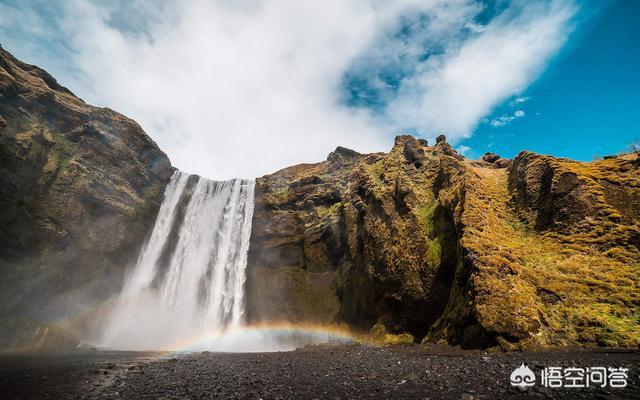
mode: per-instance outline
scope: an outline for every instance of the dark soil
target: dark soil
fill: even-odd
[[[360,398],[463,399],[554,398],[640,399],[640,351],[592,351],[521,353],[491,353],[450,349],[425,349],[418,346],[375,348],[342,345],[338,346],[314,346],[291,352],[271,353],[195,353],[169,356],[159,354],[120,352],[80,352],[71,354],[19,356],[0,356],[0,393],[2,398],[13,399],[51,398],[56,399],[192,399],[209,398],[232,399],[345,399]],[[548,389],[540,386],[540,370],[544,367],[629,367],[629,379],[627,388],[578,388]],[[537,385],[524,391],[512,387],[509,382],[510,373],[524,361],[537,373]]]

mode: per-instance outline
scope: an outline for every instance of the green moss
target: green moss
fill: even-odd
[[[383,160],[380,160],[370,165],[366,166],[366,168],[370,176],[372,181],[377,188],[384,189],[385,187],[385,183],[382,178],[385,171]]]
[[[141,212],[137,216],[140,221],[144,221],[157,212],[157,208],[162,200],[163,194],[161,190],[159,185],[145,187],[142,197],[142,207]]]
[[[637,261],[623,262],[598,249],[598,241],[587,242],[577,234],[573,238],[561,232],[553,231],[542,234],[534,229],[535,223],[523,223],[508,204],[509,195],[504,172],[492,170],[478,170],[482,182],[474,182],[467,192],[465,205],[466,227],[462,242],[476,257],[477,274],[474,278],[475,287],[479,290],[474,302],[475,311],[484,327],[492,331],[523,335],[522,343],[528,342],[543,345],[561,346],[578,344],[608,346],[636,346],[640,338],[639,319],[634,307],[640,300],[638,281],[639,266]],[[601,227],[609,222],[594,216],[593,223]],[[576,244],[567,244],[572,239],[576,239]]]
[[[437,238],[427,240],[427,246],[426,259],[430,266],[438,266],[441,261],[441,241],[440,237],[435,237]]]
[[[281,186],[273,188],[269,192],[265,193],[264,198],[266,202],[271,204],[276,205],[282,204],[288,202],[292,195],[292,194],[288,186]]]
[[[393,334],[389,333],[386,328],[381,322],[377,322],[371,329],[369,333],[369,337],[373,343],[381,345],[391,345],[412,344],[415,342],[415,338],[411,334],[407,333]]]
[[[424,232],[427,237],[431,235],[433,231],[434,217],[435,211],[439,204],[437,201],[433,201],[419,208],[417,213],[418,215],[418,220],[422,227]]]
[[[50,133],[48,134],[54,138],[50,142],[52,146],[50,151],[55,153],[57,160],[57,168],[59,172],[62,172],[68,165],[70,161],[75,155],[77,150],[76,147],[77,145],[69,140],[61,134],[57,133],[53,133],[53,135]]]
[[[319,218],[323,219],[337,215],[340,211],[342,207],[342,203],[338,202],[338,203],[331,204],[333,205],[327,207],[327,206],[320,205],[315,207],[315,211]]]

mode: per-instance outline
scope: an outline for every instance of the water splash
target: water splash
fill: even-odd
[[[241,327],[244,319],[244,294],[245,272],[254,204],[254,181],[237,179],[219,182],[177,171],[165,189],[165,196],[150,238],[140,255],[136,265],[127,278],[124,288],[110,317],[101,342],[104,347],[131,350],[156,350],[169,348],[184,337],[205,336]]]

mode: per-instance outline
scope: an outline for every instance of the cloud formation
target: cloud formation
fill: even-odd
[[[567,40],[577,8],[572,1],[514,2],[480,23],[484,6],[475,0],[332,0],[152,1],[103,3],[86,0],[72,0],[55,5],[40,1],[0,4],[0,41],[18,56],[48,69],[77,94],[92,104],[107,106],[137,120],[168,154],[176,167],[217,179],[258,176],[295,163],[319,161],[339,144],[365,152],[388,150],[395,134],[407,129],[428,138],[445,131],[452,143],[470,135],[478,122],[500,103],[523,91]],[[370,92],[371,98],[357,97]]]
[[[516,110],[512,115],[506,114],[493,119],[490,121],[490,125],[494,127],[499,127],[505,125],[510,122],[518,118],[524,117],[526,113],[522,110]]]
[[[520,96],[511,101],[509,104],[513,107],[519,104],[521,104],[526,102],[531,98],[527,96]]]

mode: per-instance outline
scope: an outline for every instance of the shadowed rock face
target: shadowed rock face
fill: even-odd
[[[60,327],[47,325],[31,320],[20,317],[6,317],[0,319],[0,331],[3,333],[0,336],[0,349],[4,350],[19,351],[56,351],[74,349],[80,343],[77,337],[76,337]]]
[[[0,47],[0,207],[3,211],[0,215],[0,312],[4,315],[16,314],[42,321],[50,321],[83,308],[102,302],[119,288],[125,268],[137,254],[154,220],[165,186],[174,170],[167,157],[135,122],[109,109],[90,106],[60,85],[45,71],[18,61]]]

